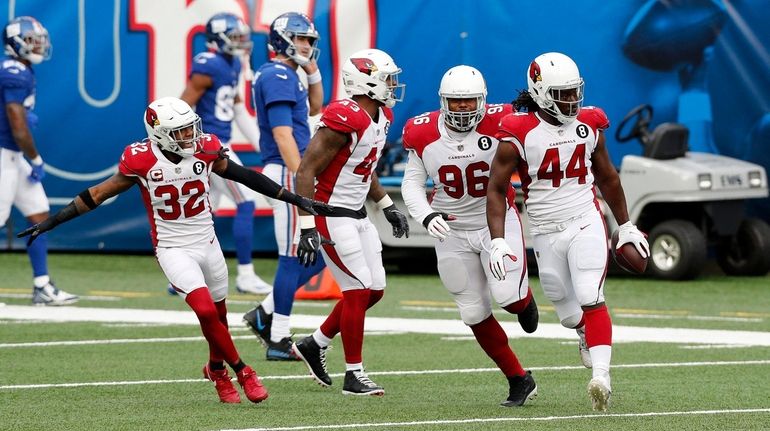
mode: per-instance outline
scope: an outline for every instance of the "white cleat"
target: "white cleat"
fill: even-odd
[[[579,352],[581,361],[583,365],[587,368],[592,368],[592,361],[589,349],[586,342],[585,333],[585,327],[576,330],[579,337]]]
[[[249,274],[239,274],[236,278],[236,289],[239,293],[258,294],[268,294],[273,291],[273,286],[262,279],[257,275],[253,273]]]
[[[57,288],[53,283],[50,282],[41,288],[34,287],[33,291],[32,302],[36,305],[43,306],[47,305],[52,306],[70,305],[76,303],[79,299],[78,295],[71,294]]]
[[[597,376],[592,378],[588,385],[587,390],[592,403],[593,410],[596,411],[606,412],[608,410],[611,393],[609,379],[601,376]]]

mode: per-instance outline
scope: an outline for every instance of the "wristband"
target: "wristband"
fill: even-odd
[[[304,229],[308,229],[315,228],[315,223],[314,216],[310,215],[302,215],[299,217],[300,221],[300,228],[304,230]]]
[[[381,210],[385,208],[389,207],[394,204],[391,198],[386,194],[382,199],[377,202],[376,203],[377,208]]]
[[[35,166],[39,166],[43,164],[43,160],[41,156],[38,154],[35,158],[30,160],[30,163]]]
[[[311,74],[307,75],[308,85],[313,85],[321,82],[322,81],[322,77],[319,69]]]

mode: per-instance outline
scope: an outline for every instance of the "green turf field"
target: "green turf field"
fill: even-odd
[[[497,404],[507,396],[507,383],[467,332],[455,335],[425,333],[425,327],[442,319],[458,320],[458,315],[436,275],[401,275],[389,271],[387,294],[368,316],[419,319],[412,333],[379,329],[367,334],[364,357],[371,378],[385,387],[386,395],[381,398],[344,397],[340,392],[344,364],[340,339],[336,339],[328,357],[334,383],[333,389],[322,389],[309,378],[303,364],[265,362],[264,350],[236,318],[260,297],[232,293],[229,303],[232,331],[245,361],[257,369],[271,395],[263,404],[222,405],[218,402],[213,386],[201,378],[200,369],[207,358],[207,348],[196,325],[110,322],[110,313],[100,322],[52,322],[45,319],[47,308],[27,307],[31,290],[29,265],[25,254],[0,253],[0,303],[0,353],[0,430],[94,430],[369,429],[427,430],[590,429],[770,429],[770,278],[735,278],[712,276],[693,282],[677,283],[628,278],[610,278],[605,291],[619,338],[635,331],[621,328],[646,327],[662,334],[675,333],[686,339],[693,330],[712,330],[713,343],[617,341],[613,350],[613,397],[609,414],[592,413],[585,389],[591,373],[580,365],[575,340],[529,337],[510,339],[524,366],[531,369],[538,384],[539,397],[521,408],[502,408]],[[181,299],[167,295],[163,275],[152,256],[51,255],[49,270],[60,287],[83,297],[75,307],[50,311],[85,317],[99,309],[141,309],[192,314]],[[294,311],[298,319],[326,315],[332,302],[297,302]],[[541,335],[558,322],[533,277],[533,289],[541,310]],[[274,260],[256,260],[258,273],[269,278],[275,268]],[[28,309],[39,318],[11,319],[9,312]],[[745,336],[751,330],[749,345],[735,345],[733,337]],[[514,325],[515,316],[495,313],[504,324]],[[295,328],[300,335],[313,328]]]

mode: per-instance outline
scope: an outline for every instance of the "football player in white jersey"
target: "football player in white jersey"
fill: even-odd
[[[94,209],[106,200],[138,184],[147,210],[156,257],[166,277],[198,317],[203,334],[209,345],[209,360],[203,368],[204,377],[213,381],[221,402],[240,403],[240,397],[230,380],[225,362],[236,372],[237,380],[250,401],[257,403],[267,398],[268,394],[253,369],[244,364],[234,345],[228,329],[226,300],[228,289],[228,269],[214,230],[209,198],[210,186],[209,178],[212,172],[224,178],[239,182],[267,196],[283,200],[310,212],[315,212],[314,206],[328,211],[329,207],[289,192],[265,176],[229,161],[216,135],[202,134],[200,118],[187,103],[177,98],[165,97],[152,102],[145,111],[144,120],[149,139],[126,146],[121,158],[118,172],[103,182],[81,192],[71,203],[51,217],[19,233],[19,237],[30,235],[29,241],[60,224]]]
[[[537,57],[528,67],[528,90],[521,93],[513,105],[529,111],[507,115],[501,122],[497,138],[508,144],[499,146],[492,164],[488,193],[487,216],[493,246],[491,260],[495,276],[499,279],[505,279],[504,266],[508,256],[517,254],[502,240],[505,236],[506,195],[511,173],[518,169],[521,180],[542,287],[546,296],[553,304],[563,326],[583,332],[588,353],[583,360],[585,366],[593,368],[592,378],[587,387],[594,410],[606,411],[610,399],[611,319],[605,304],[604,285],[608,262],[607,232],[595,192],[597,185],[619,225],[619,246],[631,242],[643,257],[649,256],[649,247],[644,235],[629,221],[624,194],[618,175],[608,155],[603,131],[609,127],[609,121],[601,109],[594,107],[582,107],[584,84],[576,63],[564,54],[552,52]]]
[[[506,265],[506,280],[493,278],[489,264],[490,238],[485,216],[489,170],[498,142],[495,137],[500,119],[513,111],[511,105],[486,105],[487,88],[482,74],[473,67],[462,65],[449,69],[442,78],[439,90],[441,109],[420,115],[407,121],[403,134],[403,146],[410,152],[402,184],[402,194],[411,215],[425,226],[429,234],[436,239],[435,246],[441,280],[456,302],[463,322],[471,328],[480,346],[499,367],[509,381],[509,397],[501,404],[505,406],[520,406],[536,395],[537,387],[530,373],[524,370],[508,344],[508,337],[492,313],[492,299],[509,313],[516,314],[524,331],[530,334],[536,330],[539,316],[536,304],[529,288],[523,234],[518,212],[513,202],[514,190],[509,184],[508,195],[510,199],[506,214],[506,235],[504,239],[517,256]],[[433,181],[432,200],[426,198],[426,181],[429,177]]]
[[[382,261],[382,245],[375,227],[367,217],[364,203],[367,197],[374,200],[392,226],[394,237],[408,236],[409,228],[405,215],[398,210],[381,185],[374,170],[384,147],[388,130],[392,120],[392,107],[403,98],[404,85],[397,82],[401,70],[389,55],[380,50],[369,49],[355,53],[344,62],[342,70],[345,89],[351,98],[333,102],[328,105],[302,160],[297,175],[297,193],[335,206],[333,213],[320,212],[320,216],[300,215],[301,237],[298,249],[299,260],[306,266],[313,263],[321,245],[324,259],[341,289],[343,296],[322,325],[312,335],[293,344],[294,352],[305,362],[315,380],[326,388],[332,383],[326,369],[326,349],[335,335],[341,332],[346,365],[342,394],[357,395],[384,395],[384,389],[368,378],[363,367],[362,354],[365,312],[382,298],[386,284],[385,272]],[[321,244],[321,235],[331,240]]]

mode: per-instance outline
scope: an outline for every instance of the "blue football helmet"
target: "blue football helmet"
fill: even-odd
[[[320,51],[317,46],[320,35],[316,30],[313,23],[306,15],[295,12],[289,12],[281,15],[274,20],[270,27],[270,31],[268,45],[269,49],[277,54],[282,54],[295,62],[299,65],[304,65],[318,58]],[[298,36],[303,36],[311,38],[311,53],[307,56],[302,55],[298,50],[295,44],[294,38]]]
[[[33,64],[38,64],[51,57],[52,47],[50,41],[48,32],[42,24],[34,18],[29,16],[21,16],[10,21],[5,27],[3,38],[6,54],[10,56],[28,61]]]
[[[250,53],[253,44],[250,38],[251,31],[248,25],[239,17],[231,13],[218,13],[210,18],[206,25],[206,38],[208,47],[229,55],[238,56]]]

